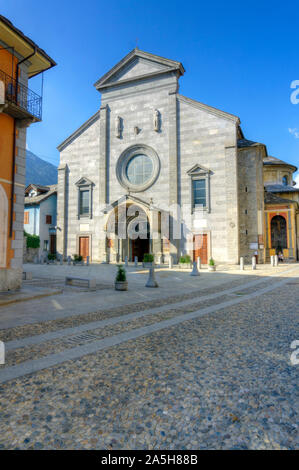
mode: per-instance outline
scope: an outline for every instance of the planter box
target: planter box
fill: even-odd
[[[153,266],[154,266],[154,262],[143,262],[143,267],[145,268],[149,268]]]
[[[210,272],[216,271],[216,266],[212,266],[208,265],[208,271],[212,271]]]
[[[179,268],[182,269],[192,269],[192,267],[193,267],[191,263],[179,263]]]
[[[126,281],[115,281],[115,290],[124,291],[126,291],[128,287],[128,282]]]

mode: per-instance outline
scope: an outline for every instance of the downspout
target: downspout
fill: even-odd
[[[13,143],[13,153],[12,158],[13,156],[12,177],[12,188],[11,197],[10,218],[10,238],[12,237],[13,231],[13,208],[14,204],[15,182],[15,172],[16,150],[16,120],[14,117]],[[17,63],[16,72],[16,104],[18,104],[18,85],[19,67],[22,63],[26,61],[36,54],[37,49],[35,46],[33,53],[26,57]]]

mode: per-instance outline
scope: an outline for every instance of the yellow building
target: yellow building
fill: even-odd
[[[263,161],[264,173],[265,199],[265,230],[266,236],[265,257],[268,262],[271,255],[282,253],[284,259],[290,262],[299,260],[298,246],[299,248],[299,188],[294,186],[293,177],[293,173],[298,170],[294,165],[290,164],[271,156],[266,156]]]

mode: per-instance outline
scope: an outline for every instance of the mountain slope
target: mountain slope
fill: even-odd
[[[43,185],[49,185],[57,183],[57,167],[47,162],[39,157],[33,153],[27,150],[26,153],[26,187],[31,183]]]

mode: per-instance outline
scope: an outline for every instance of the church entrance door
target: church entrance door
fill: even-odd
[[[193,261],[196,261],[199,256],[201,259],[201,263],[203,264],[207,264],[208,260],[207,261],[208,256],[207,235],[208,234],[196,234],[195,236],[194,234],[193,247],[194,245],[193,254]]]
[[[133,262],[136,255],[138,257],[138,261],[143,261],[143,258],[145,253],[149,253],[149,239],[143,239],[137,238],[136,240],[132,240],[132,260]]]

